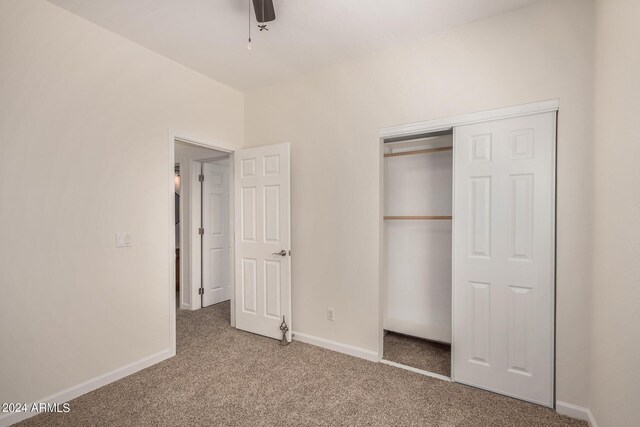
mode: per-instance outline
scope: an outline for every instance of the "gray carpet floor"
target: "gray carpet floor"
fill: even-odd
[[[427,377],[387,365],[370,362],[298,342],[282,348],[277,341],[233,329],[229,323],[229,303],[224,303],[195,311],[180,311],[177,317],[177,356],[71,401],[71,412],[66,414],[42,414],[22,422],[20,426],[361,426],[586,426],[586,423],[558,415],[552,410],[476,389]]]
[[[446,376],[450,376],[451,357],[451,345],[431,341],[395,333],[388,330],[384,337],[384,359],[431,372]]]

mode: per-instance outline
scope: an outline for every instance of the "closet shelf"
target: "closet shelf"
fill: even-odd
[[[445,147],[440,147],[436,148],[424,149],[409,151],[390,153],[385,153],[384,156],[385,158],[390,157],[394,157],[410,155],[421,154],[431,153],[436,152],[449,151],[453,149],[452,145]]]
[[[451,220],[453,216],[384,216],[384,220]]]

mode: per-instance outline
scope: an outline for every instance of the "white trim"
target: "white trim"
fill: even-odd
[[[583,407],[569,403],[556,400],[556,412],[562,415],[581,420],[585,420],[589,423],[590,427],[597,427],[596,421],[592,413],[589,408]]]
[[[114,382],[165,360],[173,356],[171,349],[167,349],[160,352],[104,374],[49,396],[38,400],[33,403],[55,403],[62,404],[99,388]],[[39,414],[36,412],[22,412],[18,413],[11,413],[0,415],[0,427],[9,426],[18,422]],[[31,407],[32,403],[27,406]]]
[[[180,259],[180,278],[179,301],[180,309],[185,310],[194,310],[193,305],[194,299],[191,293],[193,279],[191,276],[191,269],[186,262],[191,260],[191,250],[187,250],[186,246],[185,231],[187,230],[185,226],[186,223],[185,212],[191,212],[186,207],[190,202],[192,184],[189,179],[191,172],[190,166],[188,160],[184,160],[175,162],[180,165],[180,176],[181,180],[180,197],[180,207],[179,212],[181,216],[180,221],[180,246],[181,250]],[[189,303],[185,302],[186,296],[189,296]],[[184,197],[185,192],[189,197]],[[189,217],[189,224],[191,224],[191,220]]]
[[[551,233],[550,238],[552,243],[550,257],[550,263],[551,273],[549,279],[552,285],[552,291],[550,297],[551,307],[550,305],[551,329],[550,334],[551,343],[550,354],[551,367],[550,371],[551,397],[552,403],[556,398],[557,394],[556,381],[556,373],[557,369],[556,358],[556,331],[557,317],[556,313],[557,307],[557,268],[556,264],[557,252],[557,235],[556,231],[557,223],[557,210],[558,206],[557,195],[557,148],[558,132],[557,128],[558,118],[558,113],[554,110],[553,119],[553,136],[551,156],[551,202],[552,206],[550,214],[551,216]]]
[[[444,375],[439,374],[417,368],[402,364],[387,360],[381,358],[380,363],[392,366],[398,368],[416,373],[422,375],[434,378],[440,380],[448,382],[452,382],[451,378]]]
[[[231,153],[229,157],[229,230],[230,248],[229,259],[230,297],[231,301],[230,308],[230,324],[234,329],[236,325],[235,290],[235,186],[235,178],[234,159],[235,153]]]
[[[378,362],[379,360],[378,353],[374,351],[361,348],[333,341],[297,332],[294,331],[292,336],[293,340],[309,344],[345,354],[367,360],[373,362]]]
[[[168,131],[169,137],[169,141],[172,142],[176,140],[190,144],[231,154],[241,147],[220,140],[212,139],[208,139],[190,135],[180,131],[169,129]]]
[[[513,106],[489,110],[449,117],[413,123],[382,128],[379,131],[379,137],[384,138],[399,137],[446,130],[456,126],[493,120],[545,112],[556,111],[559,109],[559,99],[549,100]]]
[[[169,161],[169,191],[168,218],[169,228],[168,241],[169,273],[169,309],[170,357],[175,356],[176,352],[176,304],[175,279],[176,275],[175,270],[176,257],[175,238],[175,149],[175,137],[170,130],[169,135],[168,153]]]
[[[184,309],[188,307],[184,302],[185,276],[184,259],[184,218],[183,220],[184,205],[183,196],[182,198],[184,183],[183,185],[184,166],[184,162],[178,161],[177,162],[174,157],[175,164],[177,164],[179,169],[180,182],[179,205],[179,212],[180,216],[179,221],[179,234],[181,254],[179,265],[180,271],[180,284],[178,294],[179,301],[178,302],[181,309]]]
[[[451,256],[451,267],[452,271],[451,278],[451,302],[451,330],[450,363],[450,372],[452,383],[456,377],[455,374],[455,367],[453,362],[455,359],[455,325],[455,304],[453,303],[455,300],[455,290],[454,283],[456,283],[455,256],[455,248],[456,236],[455,232],[456,226],[456,220],[454,215],[451,222],[452,237]],[[455,212],[455,204],[456,196],[455,185],[456,167],[457,145],[455,144],[457,129],[453,127],[452,140],[452,186],[451,213]]]
[[[384,212],[385,208],[384,203],[385,199],[384,194],[385,183],[384,150],[384,138],[378,138],[378,156],[379,160],[378,165],[379,176],[378,187],[379,192],[378,217],[378,274],[378,353],[380,361],[384,354],[384,337],[386,333],[384,329],[384,319],[387,309],[387,290],[385,260],[385,237]]]
[[[201,223],[201,184],[199,181],[199,176],[202,171],[202,164],[195,160],[187,160],[189,164],[189,195],[188,202],[189,206],[188,211],[190,228],[186,231],[189,235],[189,263],[190,285],[189,289],[191,302],[190,306],[190,310],[198,310],[202,308],[202,299],[199,293],[201,283],[201,263],[200,236],[197,231]]]

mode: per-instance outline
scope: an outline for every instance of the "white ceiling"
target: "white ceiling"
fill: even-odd
[[[48,0],[107,29],[241,91],[249,91],[307,72],[395,45],[408,43],[436,32],[523,6],[538,0],[274,0],[277,19],[269,25],[270,31],[259,33],[252,15],[252,50],[247,49],[249,0]]]

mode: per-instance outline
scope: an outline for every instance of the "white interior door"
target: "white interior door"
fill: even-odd
[[[230,279],[229,264],[230,244],[229,221],[229,167],[213,163],[202,163],[203,182],[202,205],[203,243],[202,259],[203,265],[203,286],[204,290],[202,303],[204,307],[230,299]]]
[[[235,299],[236,327],[254,333],[278,339],[282,337],[280,326],[284,317],[289,329],[287,340],[291,335],[290,208],[290,167],[289,144],[279,144],[237,151],[234,155],[234,200],[236,216],[235,227]]]
[[[555,111],[456,127],[454,133],[454,314],[453,379],[457,381],[548,406],[553,406],[554,278],[555,141]]]

